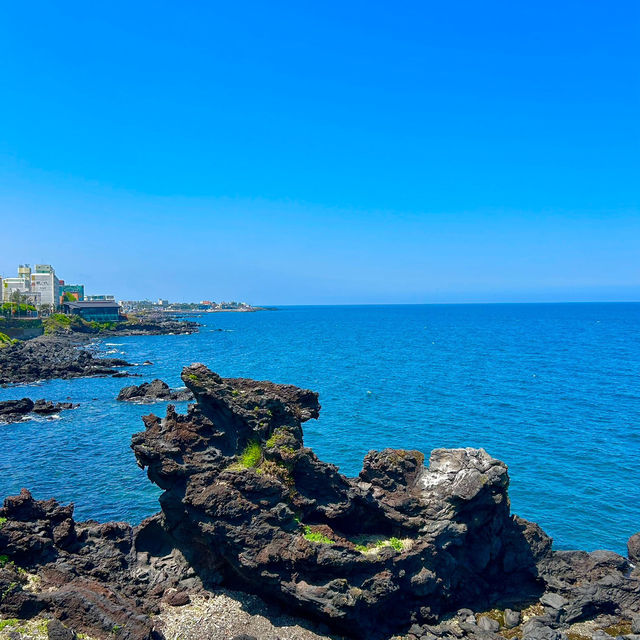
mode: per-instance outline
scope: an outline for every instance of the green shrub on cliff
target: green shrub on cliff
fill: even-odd
[[[239,457],[239,464],[245,468],[256,468],[260,462],[262,454],[260,445],[257,441],[253,441],[248,444]]]
[[[55,313],[46,318],[43,319],[44,334],[65,333],[72,331],[74,325],[78,326],[82,319],[64,315],[66,314]]]
[[[117,328],[118,323],[114,322],[107,322],[87,321],[78,316],[73,316],[60,313],[55,313],[42,320],[45,334],[68,333],[74,332],[98,334],[111,331]]]
[[[10,338],[10,337],[3,333],[0,333],[0,349],[7,347],[18,342],[18,340]]]

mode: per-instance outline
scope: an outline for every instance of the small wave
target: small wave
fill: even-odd
[[[122,346],[125,344],[123,343],[113,343],[107,342],[109,343],[105,343],[105,346]]]

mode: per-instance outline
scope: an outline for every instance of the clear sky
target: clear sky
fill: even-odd
[[[38,2],[5,2],[0,23],[0,275],[14,275],[18,262],[50,262],[67,282],[85,282],[89,293],[113,293],[119,298],[166,297],[172,300],[236,299],[265,304],[584,300],[640,300],[640,4],[636,0],[560,2],[466,1],[371,2]]]

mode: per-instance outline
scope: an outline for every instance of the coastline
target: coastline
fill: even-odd
[[[17,341],[0,349],[0,387],[30,383],[49,379],[60,378],[64,379],[103,376],[128,377],[137,375],[123,370],[134,365],[120,358],[99,357],[84,347],[96,339],[105,339],[136,335],[190,334],[198,331],[198,324],[190,321],[167,320],[153,316],[144,316],[113,328],[103,329],[96,329],[88,323],[79,324],[77,328],[53,327],[51,332],[27,340]]]
[[[244,379],[222,379],[201,364],[184,368],[181,379],[197,399],[186,414],[177,414],[170,404],[163,420],[153,415],[144,417],[145,431],[134,435],[131,443],[139,465],[147,468],[149,479],[163,487],[162,511],[136,527],[121,523],[75,522],[72,508],[52,501],[34,501],[28,492],[6,499],[0,514],[0,555],[8,557],[0,577],[5,588],[0,613],[22,620],[52,615],[95,637],[106,638],[117,625],[128,638],[176,638],[193,629],[191,615],[224,617],[232,602],[216,608],[222,587],[252,592],[286,610],[332,627],[338,635],[357,639],[489,638],[590,638],[616,629],[625,639],[640,622],[640,535],[629,540],[629,559],[610,552],[552,551],[550,539],[538,526],[509,514],[507,467],[481,449],[433,450],[427,467],[420,452],[390,449],[367,454],[359,478],[346,478],[302,445],[302,422],[319,417],[318,398],[311,390]]]

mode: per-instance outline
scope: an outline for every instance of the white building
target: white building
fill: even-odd
[[[57,306],[59,302],[59,289],[60,285],[53,269],[50,265],[36,265],[36,272],[31,274],[31,292],[39,295],[39,304]]]
[[[7,302],[11,301],[11,295],[17,291],[24,295],[31,292],[30,284],[27,279],[20,277],[13,278],[4,278],[2,281],[2,298],[3,302]]]

